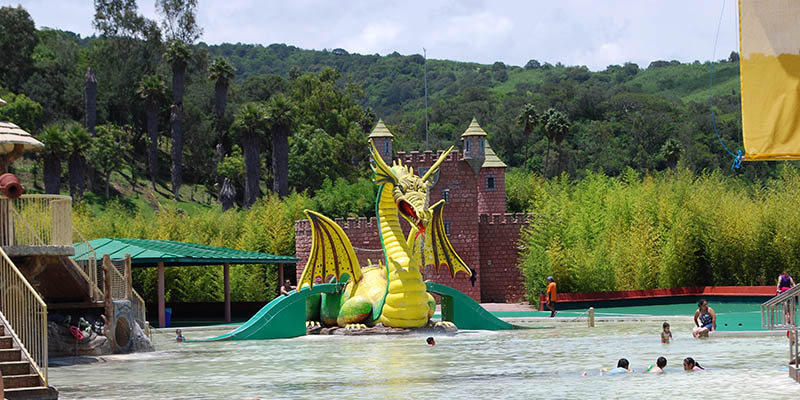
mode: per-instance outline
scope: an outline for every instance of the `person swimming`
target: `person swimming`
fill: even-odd
[[[668,322],[664,322],[662,326],[663,329],[661,335],[661,342],[664,343],[669,343],[672,339],[672,334],[670,330],[670,325]]]
[[[426,343],[430,346],[435,346],[435,339],[433,337],[429,337],[426,339]]]
[[[185,341],[185,339],[182,333],[182,330],[180,329],[176,329],[176,340],[177,342],[181,342]]]
[[[629,368],[629,364],[628,359],[622,358],[618,360],[617,367],[607,371],[601,373],[601,375],[613,375],[625,373],[630,373],[634,371]]]
[[[658,358],[655,366],[651,365],[648,369],[647,372],[652,373],[662,373],[664,372],[663,368],[665,368],[667,364],[667,362],[666,358],[662,356]]]
[[[692,358],[688,357],[683,360],[683,367],[685,371],[694,371],[703,370],[706,368],[704,368],[697,362]]]

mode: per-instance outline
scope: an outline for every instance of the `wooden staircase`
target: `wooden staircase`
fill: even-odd
[[[0,323],[0,371],[2,372],[5,397],[10,400],[17,399],[32,399],[41,400],[58,399],[58,393],[54,388],[46,386],[39,375],[33,369],[30,362],[24,358],[21,349],[15,346],[13,337],[7,334],[4,326]]]

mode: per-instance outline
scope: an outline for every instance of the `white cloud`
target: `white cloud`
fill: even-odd
[[[594,70],[603,69],[609,64],[621,64],[630,60],[645,68],[651,61],[676,59],[682,61],[707,60],[712,57],[714,37],[723,1],[727,1],[715,58],[723,58],[738,47],[736,0],[705,1],[687,0],[606,0],[602,2],[583,0],[536,1],[524,0],[417,0],[399,1],[349,0],[345,1],[325,0],[262,1],[252,0],[199,0],[199,20],[205,31],[201,39],[208,43],[284,43],[310,49],[342,47],[351,52],[387,54],[396,51],[405,54],[421,53],[426,46],[430,57],[487,63],[502,61],[508,64],[523,65],[532,58],[545,62],[588,66]],[[93,0],[22,0],[22,4],[31,14],[38,26],[50,26],[86,35],[92,35]],[[139,5],[143,13],[150,18],[156,18],[153,0],[140,0]],[[21,0],[0,0],[0,5],[15,5]]]

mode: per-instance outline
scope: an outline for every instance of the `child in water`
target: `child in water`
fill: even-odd
[[[618,362],[617,367],[608,371],[601,372],[601,375],[613,375],[625,373],[631,373],[634,371],[628,368],[629,364],[627,359],[621,358]]]
[[[428,346],[435,346],[435,339],[432,337],[428,337],[426,340]]]
[[[182,334],[182,330],[180,329],[176,329],[176,341],[179,342],[183,342],[185,339],[183,335]]]
[[[663,368],[667,366],[667,362],[666,358],[662,356],[658,358],[655,366],[651,365],[648,369],[647,372],[652,373],[656,373],[656,374],[664,372]]]
[[[670,330],[670,326],[668,322],[664,322],[663,325],[663,330],[661,334],[661,342],[664,343],[669,343],[672,339],[672,335]]]
[[[683,360],[683,367],[685,371],[693,371],[704,370],[704,368],[692,358],[688,357]]]

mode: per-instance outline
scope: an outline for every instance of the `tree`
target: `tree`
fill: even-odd
[[[673,138],[669,138],[664,144],[661,148],[660,153],[661,157],[665,160],[668,168],[673,169],[677,166],[680,156],[682,150],[680,144],[677,140]]]
[[[0,55],[2,55],[2,62],[0,62],[0,85],[9,89],[14,92],[19,92],[22,84],[32,72],[34,63],[33,56],[34,49],[38,41],[34,22],[27,11],[21,5],[16,7],[0,7]]]
[[[183,42],[173,40],[168,44],[166,58],[170,62],[173,75],[172,83],[173,97],[173,103],[171,107],[170,119],[173,144],[172,147],[172,157],[171,174],[174,200],[179,200],[179,190],[182,183],[182,149],[183,141],[181,127],[183,120],[183,100],[185,84],[185,72],[188,60],[191,54],[189,47]]]
[[[6,106],[0,108],[0,121],[9,121],[14,123],[26,131],[35,131],[40,125],[42,118],[43,109],[42,105],[23,94],[16,95],[12,93],[6,93],[1,95],[7,103]]]
[[[66,133],[62,126],[58,124],[51,124],[44,127],[39,134],[38,138],[45,146],[41,153],[43,159],[44,169],[44,175],[45,193],[50,194],[59,194],[61,185],[62,157],[68,153],[69,143]]]
[[[209,79],[215,81],[215,127],[217,131],[216,154],[217,170],[225,154],[223,142],[225,128],[224,119],[227,102],[227,94],[229,85],[235,74],[235,69],[231,63],[223,57],[220,57],[215,59],[209,67]],[[217,171],[217,184],[222,185],[222,177]]]
[[[91,147],[91,137],[85,128],[75,121],[67,125],[66,132],[69,154],[68,165],[69,183],[70,195],[73,197],[81,197],[85,188],[86,164],[85,152]]]
[[[266,106],[267,118],[267,123],[270,131],[272,142],[272,157],[273,191],[282,198],[288,194],[288,160],[289,154],[288,137],[290,136],[295,114],[294,106],[290,99],[283,95],[278,95],[272,97]]]
[[[129,153],[131,149],[123,129],[112,124],[102,125],[97,127],[97,136],[91,140],[91,144],[88,150],[89,157],[93,167],[103,175],[105,183],[105,198],[108,199],[110,194],[110,178],[112,173],[120,169],[124,164],[124,159],[122,155]]]
[[[158,109],[166,91],[166,86],[160,76],[156,75],[147,75],[141,80],[137,89],[137,94],[146,101],[147,115],[147,130],[149,139],[148,152],[148,161],[151,181],[154,191],[156,186],[158,171],[158,137]]]
[[[97,99],[97,82],[94,70],[90,67],[88,67],[85,75],[84,82],[85,104],[85,125],[88,131],[94,136],[96,121]]]
[[[532,132],[539,123],[539,115],[537,109],[530,103],[524,105],[522,110],[517,119],[517,125],[522,125],[525,138],[525,158],[524,165],[527,170],[528,167],[528,160],[529,156],[528,151],[529,140]]]
[[[186,44],[193,44],[202,34],[202,29],[197,23],[196,14],[197,0],[156,0],[156,11],[163,17],[162,24],[163,29],[167,34],[168,38],[173,41],[179,41]]]
[[[244,154],[245,174],[245,187],[244,206],[249,207],[257,200],[260,195],[259,185],[260,173],[260,156],[259,143],[266,130],[267,124],[267,113],[263,105],[259,103],[251,102],[241,106],[235,115],[234,126],[240,133],[241,141]]]
[[[547,163],[549,154],[550,144],[554,140],[559,147],[559,155],[561,148],[561,144],[569,130],[570,125],[565,114],[552,108],[548,108],[540,119],[544,129],[544,133],[548,140],[548,144],[543,175],[546,174],[547,168]]]

